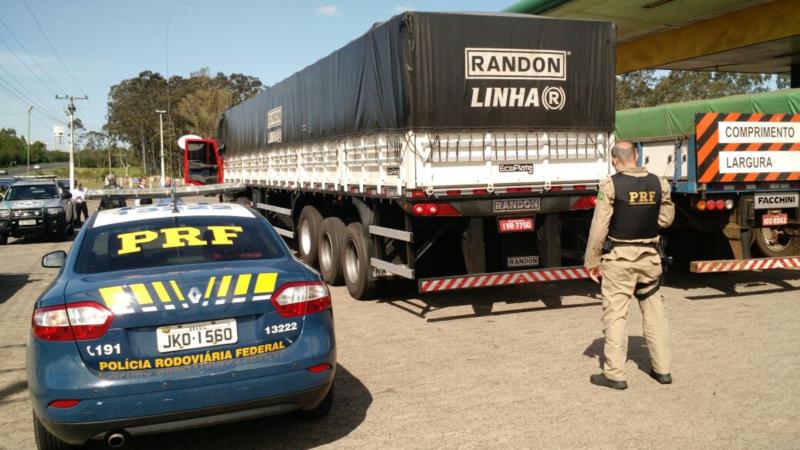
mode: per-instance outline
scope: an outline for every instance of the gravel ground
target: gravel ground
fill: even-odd
[[[650,368],[638,309],[631,312],[628,372],[629,390],[620,392],[589,385],[589,375],[598,372],[602,341],[598,290],[587,281],[421,297],[406,283],[393,283],[389,290],[394,296],[364,303],[351,299],[343,287],[333,288],[339,359],[334,410],[328,418],[315,422],[301,422],[287,416],[138,439],[129,448],[209,449],[224,448],[456,448],[516,447],[580,448],[800,448],[800,351],[796,342],[800,337],[800,270],[696,276],[676,273],[664,290],[672,332],[674,385],[660,386],[646,375]],[[0,448],[17,449],[35,448],[23,361],[33,301],[57,273],[38,264],[44,252],[69,248],[69,243],[12,240],[0,254]],[[494,303],[492,314],[476,316],[473,305],[485,306]]]

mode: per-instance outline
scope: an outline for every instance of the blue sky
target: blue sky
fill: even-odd
[[[36,105],[31,122],[31,138],[47,143],[49,148],[65,148],[65,144],[55,145],[52,135],[56,120],[66,121],[63,102],[54,99],[55,94],[88,95],[89,101],[76,102],[79,116],[88,129],[99,129],[105,121],[107,95],[110,87],[145,70],[167,73],[183,76],[202,67],[209,67],[211,72],[242,73],[259,77],[267,85],[273,84],[343,45],[364,32],[375,22],[384,20],[403,10],[442,11],[500,11],[515,0],[414,0],[324,1],[282,0],[1,0],[0,9],[0,128],[15,128],[19,134],[27,134],[27,107],[32,101]],[[45,32],[39,31],[34,16]],[[44,36],[50,39],[55,53]]]

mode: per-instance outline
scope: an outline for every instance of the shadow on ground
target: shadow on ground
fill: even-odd
[[[649,374],[651,367],[649,352],[645,339],[641,336],[629,336],[628,341],[628,353],[627,360],[635,362],[639,370],[645,373]],[[604,338],[598,338],[593,341],[586,349],[583,354],[585,356],[598,359],[598,367],[602,370],[604,359],[603,346],[604,348]]]
[[[131,440],[125,448],[146,450],[167,448],[171,450],[239,448],[255,449],[280,448],[307,449],[335,442],[351,433],[364,421],[368,409],[372,402],[372,396],[367,387],[357,378],[342,366],[338,364],[334,387],[335,391],[334,405],[331,412],[326,418],[313,421],[304,420],[292,414],[200,429],[143,437]],[[97,442],[91,448],[105,448],[104,444]]]
[[[0,273],[0,305],[9,299],[18,291],[28,283],[36,281],[31,279],[29,274],[16,274]]]
[[[720,292],[714,293],[708,293],[700,295],[684,295],[687,300],[711,300],[746,296],[761,295],[773,293],[800,290],[800,285],[796,286],[789,282],[800,280],[800,271],[794,270],[769,270],[760,272],[749,271],[701,274],[679,271],[669,273],[666,280],[666,286],[684,290],[703,288],[711,288]]]
[[[388,304],[430,322],[437,322],[493,315],[501,315],[540,311],[552,309],[582,307],[599,305],[600,301],[593,301],[564,305],[562,301],[564,297],[570,296],[587,297],[587,299],[599,299],[599,287],[589,280],[584,280],[511,286],[507,287],[462,290],[433,294],[419,294],[416,281],[392,280],[386,284],[379,302]],[[431,312],[441,312],[457,306],[472,306],[473,313],[462,313],[432,318],[427,317]],[[511,310],[493,311],[495,303],[513,304],[522,306]]]

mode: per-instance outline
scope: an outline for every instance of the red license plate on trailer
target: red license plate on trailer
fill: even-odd
[[[499,219],[498,224],[499,229],[500,233],[507,233],[531,231],[534,229],[534,220],[531,216],[526,218],[517,218]]]
[[[788,225],[788,215],[785,213],[772,213],[770,214],[764,214],[762,217],[762,226],[773,226]]]

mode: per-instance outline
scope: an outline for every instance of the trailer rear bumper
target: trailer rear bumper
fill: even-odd
[[[569,281],[589,278],[588,272],[584,267],[579,266],[563,267],[488,273],[419,279],[418,285],[420,293],[430,293],[457,290],[503,286],[548,282]]]
[[[693,273],[712,273],[742,271],[757,271],[777,269],[783,269],[800,268],[800,256],[793,256],[791,257],[757,258],[738,260],[722,260],[694,261],[690,262],[690,271]]]

